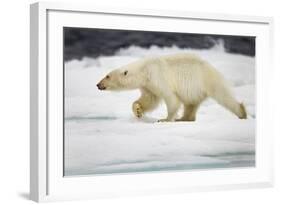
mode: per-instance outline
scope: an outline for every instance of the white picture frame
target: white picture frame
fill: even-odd
[[[98,8],[94,5],[63,3],[53,3],[39,2],[31,5],[30,20],[30,75],[31,79],[30,86],[30,114],[31,118],[30,137],[30,198],[36,202],[58,200],[87,199],[105,197],[187,192],[259,187],[269,187],[273,185],[273,139],[272,116],[270,102],[271,93],[270,84],[273,71],[272,61],[273,39],[273,19],[269,17],[248,16],[177,11],[164,11],[116,8]],[[257,120],[256,137],[256,166],[252,168],[242,168],[219,170],[200,170],[180,172],[125,174],[64,178],[62,171],[63,162],[62,153],[62,145],[63,141],[61,125],[61,106],[56,107],[56,98],[63,95],[60,86],[63,72],[56,72],[50,67],[62,65],[61,39],[55,38],[62,33],[61,27],[68,26],[93,27],[93,19],[99,18],[99,26],[106,25],[105,27],[118,28],[109,18],[113,16],[120,17],[120,22],[127,18],[128,22],[127,28],[134,24],[139,28],[145,27],[146,23],[151,19],[159,21],[159,26],[156,30],[165,30],[165,26],[161,27],[163,22],[177,29],[181,24],[190,21],[197,22],[198,26],[192,30],[199,33],[210,32],[217,34],[230,34],[245,35],[249,34],[257,36],[256,65]],[[141,21],[143,25],[135,22]]]

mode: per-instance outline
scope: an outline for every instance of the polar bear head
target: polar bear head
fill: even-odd
[[[145,81],[143,73],[141,73],[140,69],[139,69],[135,67],[127,66],[122,68],[114,70],[106,75],[97,85],[98,89],[101,90],[128,90],[135,89],[139,88],[143,86]]]

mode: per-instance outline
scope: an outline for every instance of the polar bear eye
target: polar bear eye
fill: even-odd
[[[107,74],[106,79],[109,79],[111,77],[108,75]]]
[[[124,71],[124,75],[127,75],[128,71]]]

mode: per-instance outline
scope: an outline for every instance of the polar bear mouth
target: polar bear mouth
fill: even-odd
[[[105,90],[106,88],[103,84],[99,83],[100,84],[97,84],[98,89],[101,90]]]

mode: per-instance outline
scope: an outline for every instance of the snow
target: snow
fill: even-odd
[[[133,172],[182,170],[220,168],[250,167],[255,165],[255,58],[236,54],[225,53],[221,44],[209,50],[181,49],[176,47],[164,48],[155,47],[143,48],[132,46],[126,49],[121,49],[113,56],[103,56],[96,58],[84,58],[80,61],[76,60],[65,62],[65,164],[64,171],[66,176],[94,174],[128,173]],[[181,52],[188,52],[197,54],[217,68],[233,86],[233,91],[238,100],[244,103],[249,115],[248,120],[241,120],[212,100],[208,100],[201,105],[195,122],[156,123],[157,119],[166,117],[166,109],[164,103],[155,111],[148,114],[142,119],[136,119],[131,110],[132,103],[137,99],[140,94],[138,90],[121,92],[99,91],[96,87],[97,82],[107,73],[113,69],[145,57],[171,54]]]

